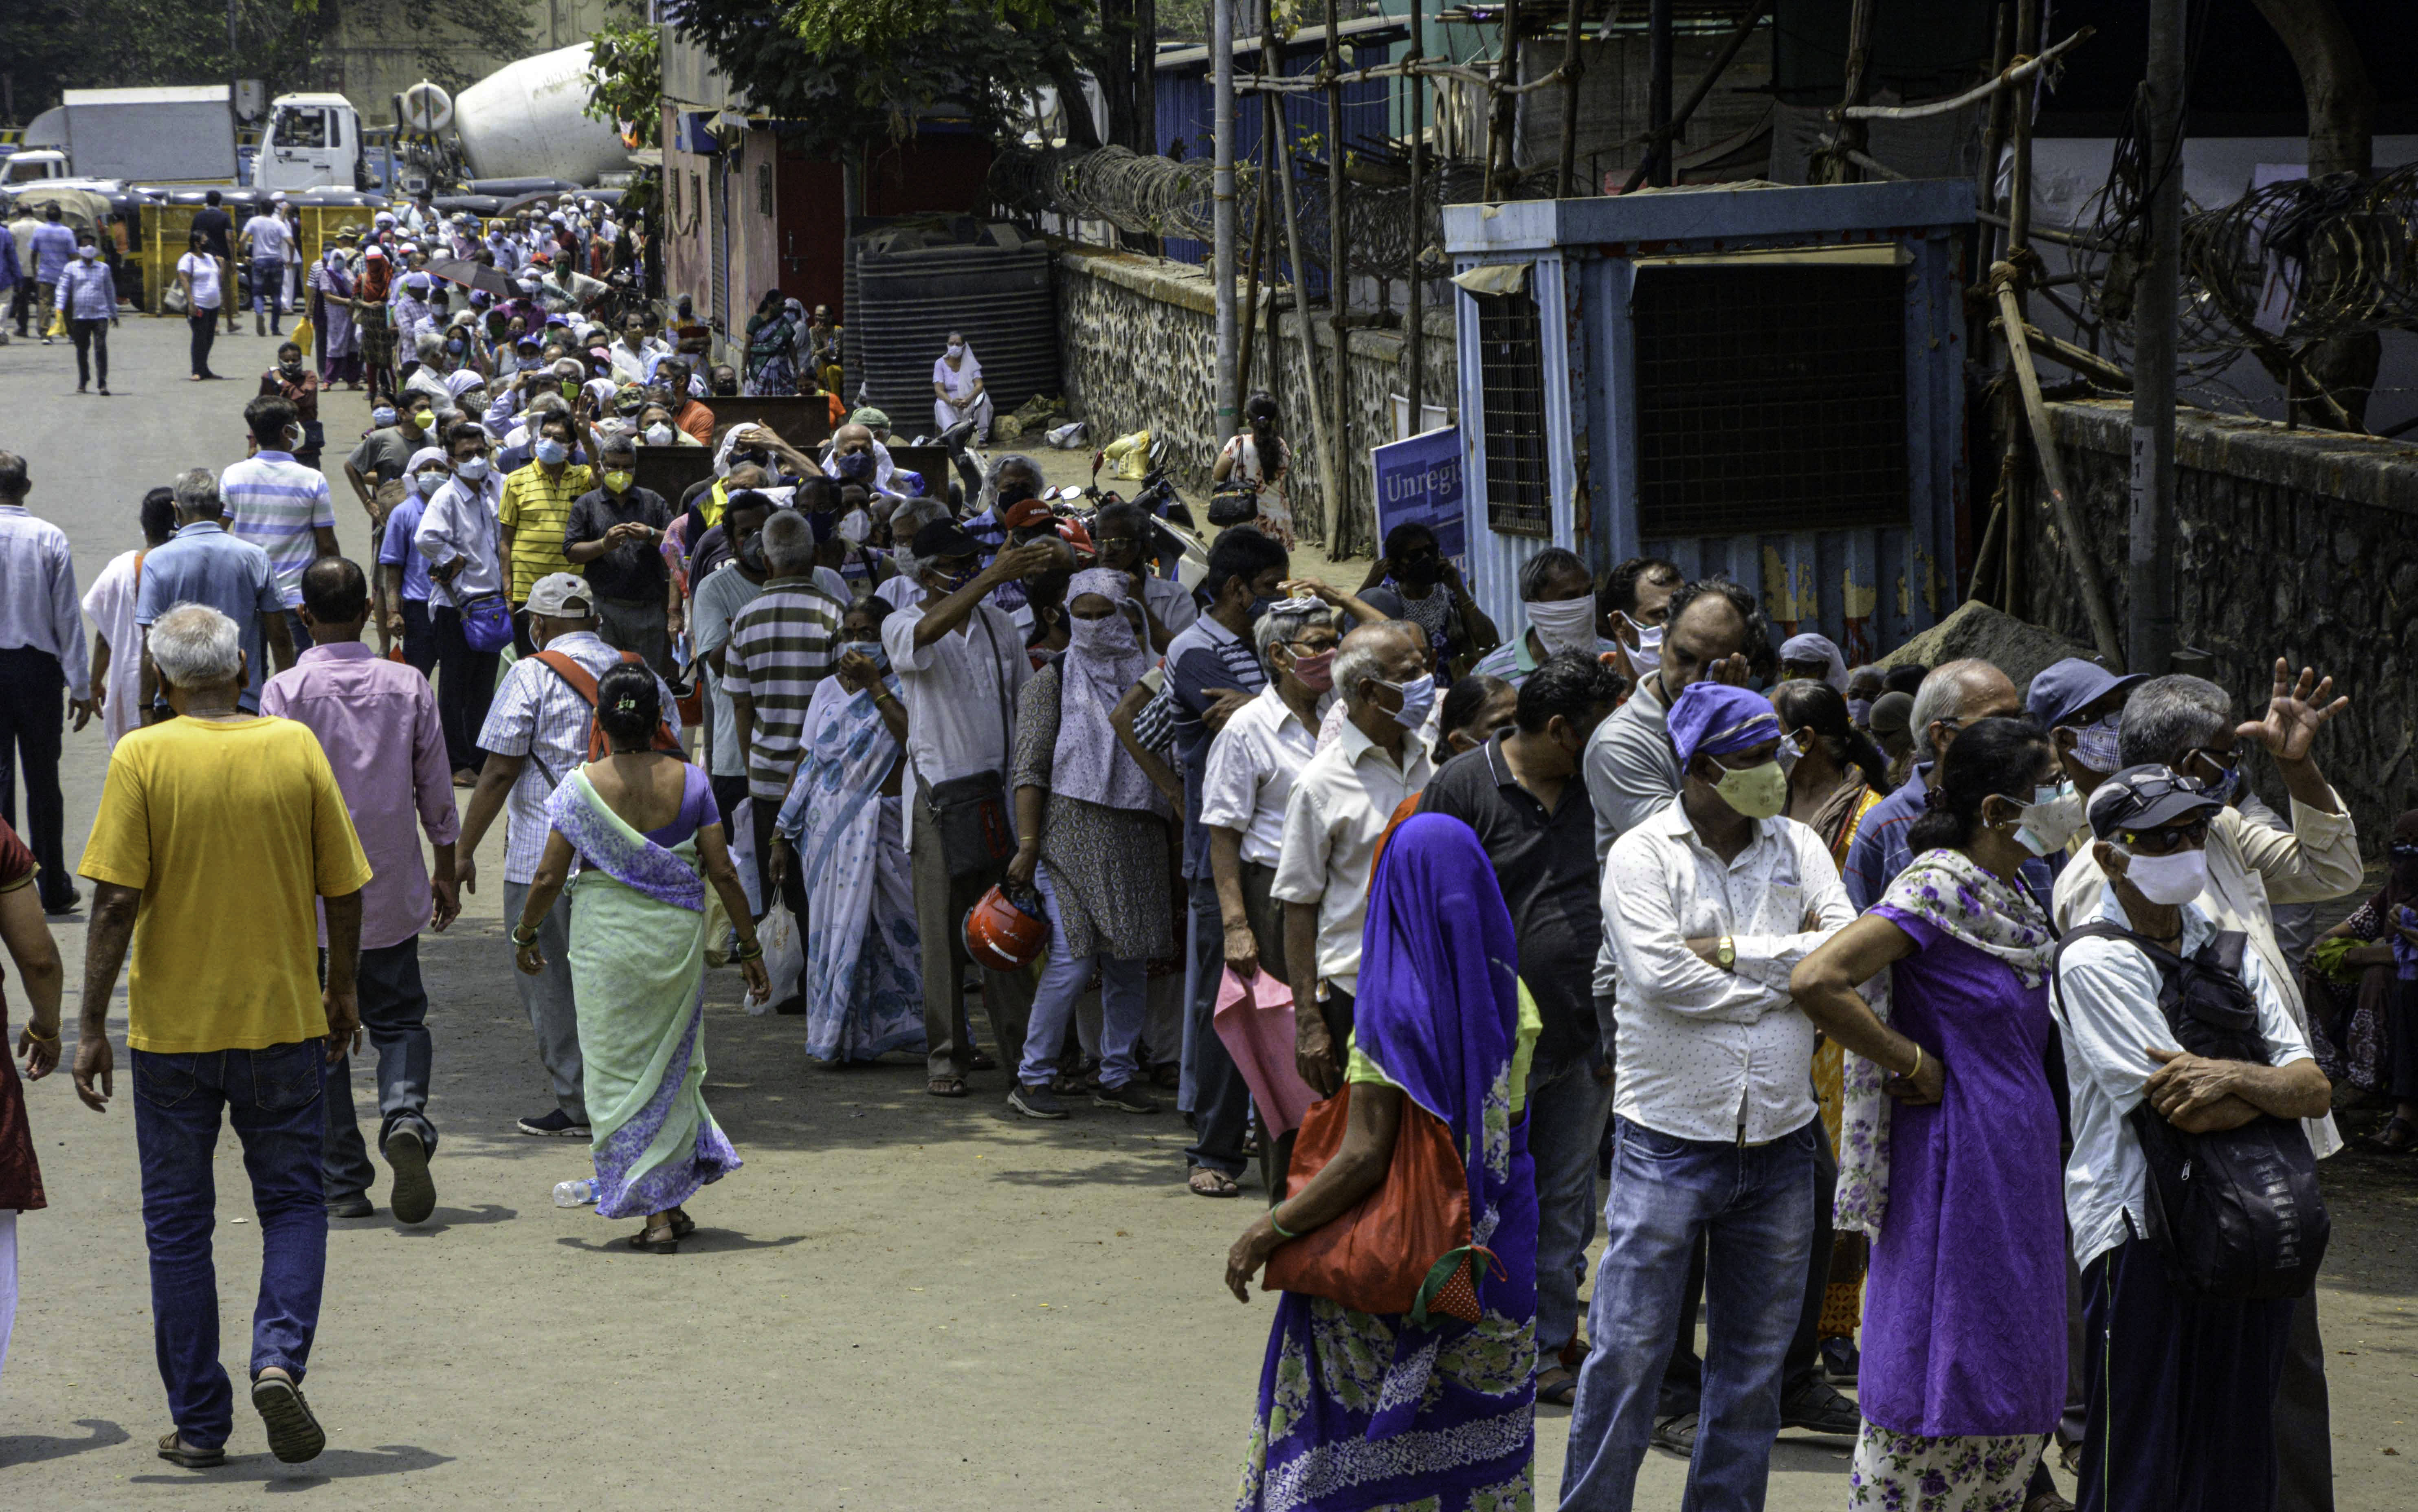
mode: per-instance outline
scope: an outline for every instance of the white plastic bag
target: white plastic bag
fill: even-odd
[[[763,962],[770,984],[770,993],[762,1000],[747,999],[746,1005],[748,1013],[761,1015],[798,993],[804,964],[803,934],[797,921],[784,903],[776,902],[758,924],[758,937],[763,950]]]

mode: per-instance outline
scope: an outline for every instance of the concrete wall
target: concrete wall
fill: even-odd
[[[2418,800],[2418,447],[2185,412],[2177,438],[2180,533],[2177,587],[2181,643],[2211,651],[2244,718],[2264,713],[2276,656],[2332,674],[2351,706],[2321,731],[2315,754],[2357,818],[2364,852],[2380,855],[2393,817]],[[2130,431],[2129,406],[2120,401],[2051,405],[2081,522],[2107,578],[2119,625],[2124,621]],[[2044,505],[2026,522],[2025,616],[2086,645],[2092,639]],[[2262,795],[2281,807],[2281,787],[2269,764],[2258,762],[2254,778]]]
[[[1146,255],[1061,244],[1057,267],[1064,381],[1096,443],[1141,428],[1170,438],[1177,479],[1190,488],[1202,485],[1225,437],[1216,433],[1215,284],[1207,270]],[[1363,524],[1341,532],[1340,547],[1366,556],[1373,504],[1369,446],[1395,439],[1391,395],[1400,390],[1401,336],[1393,330],[1354,330],[1350,333],[1352,412],[1348,443],[1338,454],[1347,504]],[[1339,549],[1329,538],[1294,317],[1288,310],[1275,319],[1277,366],[1272,382],[1267,326],[1254,344],[1251,387],[1274,391],[1281,406],[1281,429],[1296,450],[1294,496],[1297,532]],[[1428,405],[1452,406],[1457,377],[1453,327],[1448,313],[1430,310],[1422,355]],[[1323,368],[1333,343],[1323,311],[1312,310],[1311,325]]]

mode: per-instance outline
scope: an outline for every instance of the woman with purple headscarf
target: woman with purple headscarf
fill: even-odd
[[[1239,1500],[1241,1512],[1306,1508],[1335,1512],[1412,1506],[1452,1512],[1530,1506],[1533,1497],[1538,1206],[1523,1113],[1529,1058],[1542,1023],[1516,979],[1517,942],[1492,864],[1467,825],[1442,815],[1415,815],[1397,827],[1377,860],[1369,896],[1348,1080],[1347,1127],[1336,1157],[1248,1228],[1229,1252],[1227,1285],[1246,1302],[1250,1279],[1284,1244],[1339,1219],[1385,1183],[1405,1118],[1433,1117],[1463,1153],[1473,1243],[1492,1255],[1477,1286],[1479,1319],[1355,1312],[1327,1298],[1286,1291],[1276,1308]]]
[[[1051,1120],[1066,1116],[1050,1087],[1076,1000],[1097,968],[1103,1010],[1101,1080],[1091,1095],[1097,1105],[1133,1113],[1155,1112],[1135,1053],[1145,1013],[1147,962],[1173,952],[1166,802],[1151,775],[1119,741],[1110,712],[1150,665],[1125,574],[1096,568],[1074,573],[1067,589],[1069,647],[1057,662],[1037,671],[1019,695],[1012,776],[1019,847],[1006,872],[1016,888],[1037,887],[1052,939],[1034,1000],[1011,1106],[1027,1116]]]

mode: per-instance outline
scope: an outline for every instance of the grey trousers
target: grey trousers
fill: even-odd
[[[538,1051],[550,1078],[559,1107],[577,1124],[589,1124],[583,1089],[583,1064],[579,1047],[574,993],[568,961],[571,901],[567,892],[559,895],[538,926],[538,941],[547,965],[535,976],[513,970],[512,974],[535,1035]],[[505,882],[504,913],[509,926],[516,926],[529,892],[529,883]]]
[[[971,1069],[974,1045],[964,1003],[965,971],[976,968],[963,942],[964,915],[1004,873],[951,879],[943,863],[941,838],[928,808],[919,798],[911,806],[911,870],[920,940],[929,1078],[964,1077]],[[1012,1062],[1024,1046],[1034,988],[1032,973],[982,970],[980,988],[1001,1061]]]
[[[659,676],[670,679],[677,670],[672,658],[666,606],[662,599],[628,600],[599,598],[599,637],[615,649],[637,652]]]

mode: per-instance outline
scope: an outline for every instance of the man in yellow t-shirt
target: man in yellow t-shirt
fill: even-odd
[[[254,1315],[251,1395],[280,1460],[314,1459],[326,1438],[299,1391],[317,1320],[326,1262],[327,1219],[322,1171],[324,1065],[358,1038],[355,984],[362,888],[372,875],[319,741],[304,725],[246,714],[237,702],[248,674],[235,621],[208,605],[181,604],[154,620],[147,648],[176,718],[129,734],[113,753],[101,803],[79,870],[96,884],[73,1081],[85,1105],[103,1111],[114,1091],[106,1016],[130,939],[128,1036],[158,1355],[176,1428],[159,1443],[161,1457],[188,1468],[221,1464],[232,1419],[232,1390],[219,1358],[212,1165],[222,1107],[242,1143],[263,1244],[262,1279]],[[317,958],[319,901],[328,925],[324,995]]]
[[[528,639],[528,618],[524,606],[533,585],[547,574],[572,571],[565,550],[567,527],[574,501],[596,486],[589,466],[569,462],[574,431],[571,415],[554,411],[541,420],[532,446],[533,461],[507,476],[498,507],[498,548],[509,569],[508,601],[513,605],[517,654],[530,656],[537,647]]]

